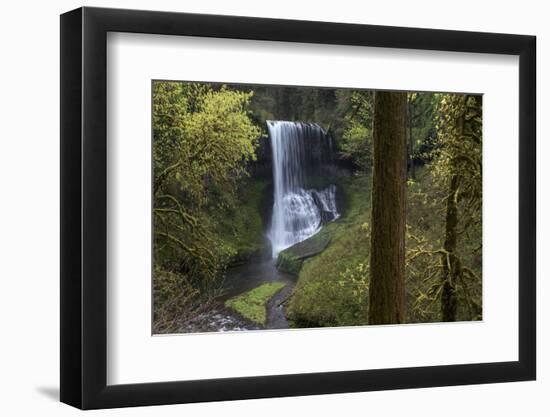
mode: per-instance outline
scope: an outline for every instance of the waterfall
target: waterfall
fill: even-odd
[[[271,227],[268,233],[272,246],[272,254],[275,258],[280,251],[306,239],[319,231],[322,225],[339,217],[336,202],[336,186],[332,184],[323,184],[329,178],[332,165],[332,140],[319,125],[310,123],[281,121],[268,121],[267,124],[271,146],[273,165],[274,199]],[[318,183],[316,188],[311,185],[314,181]]]

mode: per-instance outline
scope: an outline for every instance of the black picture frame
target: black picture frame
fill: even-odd
[[[83,7],[61,15],[61,331],[61,401],[81,409],[89,409],[335,393],[533,380],[536,376],[536,172],[536,38],[531,36],[272,19],[95,8]],[[107,367],[107,284],[107,172],[106,49],[108,32],[122,32],[278,41],[515,55],[519,57],[519,292],[519,361],[504,362],[250,377],[121,385],[106,385]]]

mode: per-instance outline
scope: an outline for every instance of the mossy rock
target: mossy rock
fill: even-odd
[[[324,251],[330,242],[330,233],[325,233],[322,231],[311,237],[279,253],[277,261],[277,269],[281,271],[294,275],[298,275],[305,259],[315,256]]]
[[[294,257],[291,253],[283,251],[278,256],[276,266],[278,270],[289,274],[297,276],[302,266],[303,260]]]
[[[284,282],[277,281],[263,284],[245,293],[230,299],[225,302],[225,306],[234,310],[247,319],[258,324],[265,325],[267,318],[267,312],[266,310],[268,301],[279,291],[286,285]]]

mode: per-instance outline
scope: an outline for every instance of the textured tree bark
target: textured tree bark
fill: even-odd
[[[451,322],[457,320],[457,291],[456,286],[461,274],[462,266],[457,250],[458,228],[458,198],[462,176],[461,169],[457,164],[456,160],[460,157],[455,154],[454,159],[451,179],[450,181],[446,204],[446,211],[445,234],[444,248],[446,252],[442,256],[442,264],[443,268],[442,281],[441,304],[441,313],[442,321]],[[460,141],[467,142],[474,131],[473,123],[475,123],[473,117],[481,114],[481,97],[475,97],[475,107],[470,109],[471,113],[468,118],[468,109],[467,104],[470,96],[465,96],[461,105],[461,113],[456,122],[456,133]]]
[[[442,255],[443,273],[443,284],[441,296],[441,305],[442,321],[456,321],[457,302],[456,291],[456,284],[460,270],[460,263],[456,253],[457,245],[457,233],[458,217],[457,196],[460,182],[458,174],[454,174],[451,179],[447,198],[446,213],[446,226],[444,248],[446,253]]]
[[[414,149],[413,137],[412,132],[412,124],[413,120],[412,113],[412,101],[408,100],[407,112],[408,120],[408,143],[409,149],[408,153],[410,172],[410,177],[415,180],[415,164],[413,155]]]
[[[382,324],[403,323],[405,318],[404,297],[405,243],[405,203],[406,167],[406,115],[407,97],[406,93],[385,92],[375,92],[375,98],[373,128],[373,181],[372,190],[371,245],[369,298],[369,324]]]

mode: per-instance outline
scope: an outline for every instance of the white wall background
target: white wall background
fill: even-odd
[[[2,415],[77,415],[77,410],[58,403],[59,219],[59,14],[82,5],[77,1],[61,0],[54,3],[34,1],[5,2],[2,8],[1,33],[0,148],[0,181],[3,199],[0,208],[0,278],[3,285],[0,294],[0,411]],[[548,123],[541,118],[550,101],[550,88],[541,75],[548,71],[550,55],[550,34],[544,2],[534,0],[489,2],[466,0],[446,4],[437,0],[359,2],[351,0],[326,1],[284,0],[265,2],[254,0],[204,0],[189,2],[170,0],[147,1],[143,0],[103,1],[89,0],[85,5],[192,12],[257,16],[434,28],[533,34],[538,36],[538,224],[538,294],[538,378],[536,382],[290,398],[98,411],[94,415],[162,416],[186,414],[196,416],[244,416],[315,415],[319,416],[376,414],[417,416],[512,415],[545,416],[550,412],[550,403],[547,396],[550,391],[550,327],[546,322],[550,316],[549,281],[550,266],[544,262],[546,253],[550,250],[550,220],[544,214],[550,207],[550,191],[543,186],[550,178],[550,165],[543,166],[543,161],[550,156],[550,146],[541,139],[549,133]]]

